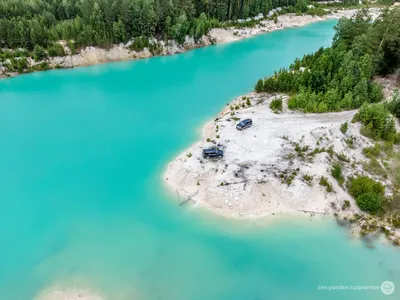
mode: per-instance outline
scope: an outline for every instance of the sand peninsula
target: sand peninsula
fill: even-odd
[[[350,17],[358,10],[354,9],[349,10],[343,9],[331,11],[326,15],[321,17],[317,16],[289,14],[281,15],[277,17],[277,22],[268,19],[262,20],[254,27],[237,28],[233,27],[211,29],[209,33],[203,36],[196,42],[192,37],[187,36],[183,44],[179,44],[173,40],[166,42],[153,39],[152,42],[158,44],[160,51],[156,54],[151,52],[146,47],[141,51],[134,51],[129,48],[133,41],[123,44],[115,45],[109,49],[105,49],[98,47],[87,47],[78,51],[78,53],[72,55],[70,50],[65,41],[59,41],[67,55],[60,57],[53,57],[40,61],[36,61],[29,56],[28,63],[29,67],[33,67],[42,63],[47,63],[50,69],[59,68],[71,68],[99,64],[109,62],[132,60],[147,58],[155,56],[164,56],[182,53],[192,49],[198,48],[220,43],[231,42],[261,34],[283,29],[304,26],[319,21],[331,19],[338,19],[344,17]],[[9,71],[6,66],[0,63],[0,78],[12,77],[20,74]],[[378,16],[380,12],[380,8],[370,8],[370,13],[373,18]],[[271,10],[270,15],[281,9]],[[263,18],[260,15],[257,19]]]
[[[274,215],[285,213],[308,212],[318,214],[330,214],[334,212],[333,203],[342,206],[345,200],[351,201],[351,210],[358,212],[351,196],[332,179],[330,173],[332,155],[342,155],[351,160],[362,160],[361,148],[371,143],[359,133],[359,124],[350,124],[356,111],[348,111],[336,113],[314,114],[306,114],[287,110],[287,96],[279,94],[263,94],[251,93],[235,99],[211,122],[206,125],[202,133],[202,139],[183,152],[169,166],[164,176],[169,186],[178,191],[182,199],[190,197],[196,205],[204,206],[219,214],[236,217],[252,217]],[[217,146],[224,151],[224,157],[219,160],[202,159],[202,149]],[[241,132],[235,128],[238,121],[247,118],[253,119],[253,126]],[[333,192],[328,192],[326,187],[317,184],[322,175],[332,184]],[[270,108],[271,101],[282,98],[282,111],[275,111]],[[349,128],[345,136],[340,130],[340,125],[349,122]],[[354,137],[353,148],[349,147],[346,141],[350,136]],[[309,156],[302,153],[315,151],[315,153]],[[345,172],[362,171],[358,169]]]
[[[181,204],[203,207],[219,215],[241,219],[289,215],[323,215],[336,216],[340,223],[348,226],[354,234],[364,236],[375,233],[377,228],[388,230],[387,238],[396,245],[400,240],[400,230],[391,228],[389,223],[384,220],[373,217],[360,211],[354,199],[347,191],[346,184],[335,179],[332,174],[332,166],[337,162],[341,162],[343,178],[348,178],[364,175],[374,178],[379,178],[364,168],[368,160],[363,152],[366,147],[374,147],[374,142],[360,133],[361,123],[351,121],[358,110],[317,114],[305,113],[289,110],[287,106],[289,96],[282,94],[250,93],[235,99],[212,121],[205,125],[201,139],[182,153],[168,166],[164,176],[165,182],[177,196],[177,200]],[[224,157],[220,159],[202,158],[202,149],[216,147],[224,151]],[[393,82],[397,80],[379,78],[386,96],[390,96],[395,88]],[[237,122],[250,117],[254,123],[251,127],[241,131],[236,129]],[[389,178],[381,183],[390,187]],[[387,188],[388,195],[392,192]],[[342,130],[345,123],[346,130]]]

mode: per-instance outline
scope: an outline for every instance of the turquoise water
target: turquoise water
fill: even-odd
[[[346,230],[327,220],[284,220],[268,224],[263,221],[231,221],[186,207],[178,207],[173,196],[164,189],[161,176],[168,162],[197,139],[202,124],[216,114],[231,98],[250,91],[258,78],[288,64],[296,57],[330,44],[335,21],[326,21],[301,28],[279,31],[234,43],[209,47],[169,57],[31,74],[0,82],[0,135],[3,140],[0,151],[0,299],[17,300],[31,299],[40,290],[55,283],[70,284],[82,283],[100,290],[114,300],[144,299],[187,300],[342,299],[398,299],[400,287],[400,250],[377,243],[376,249],[369,249],[361,241],[348,239]],[[380,292],[318,291],[317,285],[380,285],[383,280],[392,280],[399,288],[390,296],[384,296]]]

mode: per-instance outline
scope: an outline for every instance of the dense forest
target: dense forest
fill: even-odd
[[[106,47],[116,43],[125,42],[139,36],[146,37],[155,37],[166,40],[173,39],[182,43],[186,35],[199,38],[211,28],[218,26],[219,22],[256,16],[260,13],[267,13],[272,9],[277,7],[292,6],[307,7],[307,0],[34,0],[30,1],[12,0],[1,0],[0,5],[0,47],[13,49],[20,48],[31,50],[37,45],[47,47],[56,41],[61,40],[74,41],[76,47],[95,45]],[[349,3],[355,3],[355,0],[345,0]]]
[[[376,142],[374,146],[364,148],[362,153],[371,160],[363,165],[363,169],[381,179],[387,181],[389,177],[392,183],[388,185],[394,192],[392,196],[385,196],[385,187],[378,181],[363,175],[348,178],[347,187],[349,194],[353,196],[359,208],[363,211],[381,216],[396,213],[392,217],[394,227],[400,227],[400,219],[398,214],[400,207],[400,168],[398,168],[399,152],[394,151],[394,144],[400,144],[400,133],[396,131],[395,118],[400,118],[400,97],[397,90],[389,101],[380,102],[383,98],[381,86],[373,81],[375,75],[385,75],[399,72],[400,62],[400,8],[389,9],[385,10],[375,21],[371,20],[367,10],[360,10],[356,15],[349,19],[341,19],[335,27],[335,33],[331,47],[325,49],[321,48],[313,54],[305,55],[302,59],[298,59],[287,69],[281,69],[272,76],[259,80],[255,87],[256,92],[282,92],[291,94],[288,104],[289,108],[315,113],[359,108],[352,121],[361,123],[360,133],[370,138]],[[332,176],[339,180],[343,180],[341,173],[341,166],[337,164],[339,172],[332,169]],[[344,135],[347,130],[348,124],[344,123],[340,128]],[[385,166],[384,159],[392,161]],[[352,146],[352,137],[348,140]]]
[[[289,107],[293,109],[299,109],[309,112],[324,112],[358,108],[364,103],[373,103],[382,100],[381,87],[372,81],[374,75],[384,75],[395,71],[400,66],[400,9],[385,10],[379,18],[372,22],[367,10],[360,10],[352,19],[341,19],[335,28],[335,34],[332,47],[325,49],[320,49],[316,52],[297,60],[287,69],[282,69],[270,77],[259,80],[256,86],[256,91],[294,93],[289,102]]]

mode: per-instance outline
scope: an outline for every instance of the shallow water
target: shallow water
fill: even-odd
[[[397,299],[400,288],[400,250],[377,243],[376,249],[368,249],[361,241],[348,239],[346,231],[329,220],[283,220],[268,224],[263,221],[234,221],[212,216],[189,207],[177,207],[175,194],[165,191],[161,176],[168,162],[198,138],[200,127],[235,96],[251,91],[257,79],[291,63],[294,58],[330,44],[335,21],[327,21],[300,28],[279,31],[234,43],[199,49],[180,55],[130,62],[114,63],[83,68],[38,73],[0,81],[0,135],[3,141],[0,151],[0,299],[20,300],[30,299],[43,288],[58,283],[69,285],[79,283],[98,289],[113,300],[154,299],[174,300],[355,299]],[[385,296],[379,291],[319,291],[317,285],[380,285],[383,280],[392,280],[399,288],[390,296]]]

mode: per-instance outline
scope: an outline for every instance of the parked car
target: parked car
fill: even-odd
[[[243,130],[252,126],[252,123],[253,125],[252,119],[246,119],[241,121],[236,125],[236,129],[241,130]]]
[[[203,158],[218,158],[218,159],[222,158],[224,154],[223,151],[215,148],[209,148],[207,149],[203,149],[203,153],[202,151]]]

